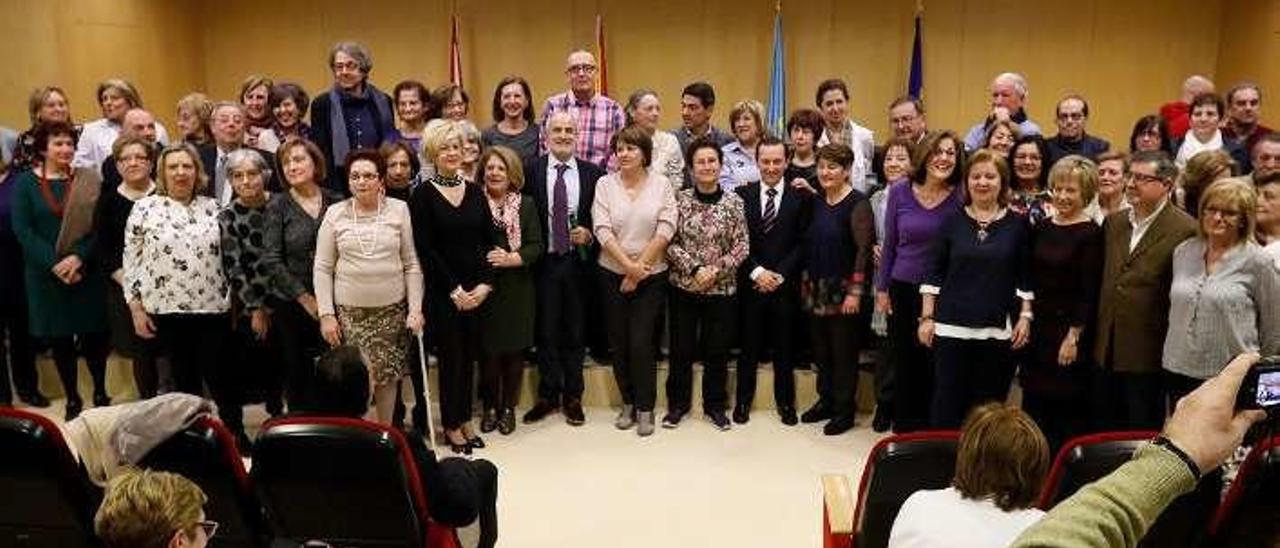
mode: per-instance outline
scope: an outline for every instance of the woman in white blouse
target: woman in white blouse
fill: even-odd
[[[220,408],[238,406],[239,402],[229,401],[234,381],[226,363],[219,359],[228,329],[229,293],[221,261],[218,207],[214,200],[201,194],[208,183],[198,152],[190,144],[178,143],[165,148],[159,155],[155,194],[138,200],[129,215],[126,225],[122,267],[123,287],[137,335],[145,339],[158,338],[162,349],[170,358],[172,377],[177,391],[203,395],[203,383],[207,382]],[[228,423],[233,430],[242,436],[242,425]]]
[[[639,89],[631,94],[625,108],[628,125],[636,125],[647,133],[652,141],[652,160],[648,169],[649,173],[663,177],[678,191],[682,186],[684,179],[684,155],[675,136],[658,128],[661,112],[661,106],[656,92],[649,89]],[[617,171],[616,158],[612,158],[613,168],[609,171]]]
[[[73,167],[86,167],[100,172],[102,162],[111,155],[112,147],[120,133],[124,116],[129,110],[143,107],[140,95],[131,83],[122,79],[108,79],[98,85],[97,96],[103,117],[85,124],[79,137],[73,163]],[[169,140],[165,128],[159,122],[155,122],[156,138],[159,143],[167,144]]]
[[[327,208],[317,239],[314,269],[314,283],[322,336],[332,347],[344,343],[357,346],[370,369],[373,398],[378,421],[391,424],[396,388],[408,372],[409,330],[421,334],[425,321],[422,311],[423,295],[423,276],[415,249],[408,207],[404,201],[385,197],[383,183],[387,170],[381,155],[370,149],[349,154],[345,168],[352,197]]]

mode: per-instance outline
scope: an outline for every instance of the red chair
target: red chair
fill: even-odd
[[[918,490],[941,489],[950,486],[954,473],[959,431],[926,431],[892,436],[883,439],[872,448],[863,471],[857,497],[857,503],[850,518],[847,508],[851,506],[839,492],[844,484],[843,479],[824,478],[824,546],[828,548],[880,548],[886,546],[893,523],[901,506],[910,495]]]
[[[146,468],[177,473],[199,485],[209,499],[204,511],[211,518],[221,524],[214,544],[221,547],[256,548],[268,545],[270,536],[266,528],[261,505],[255,495],[232,434],[220,421],[208,416],[200,416],[193,425],[169,438],[146,454],[138,465]]]
[[[342,546],[457,548],[458,542],[454,529],[432,524],[427,517],[427,501],[410,446],[398,430],[366,421],[346,418],[292,417],[267,422],[255,445],[252,477],[265,508],[269,523],[276,537],[298,541],[319,540]]]
[[[1209,527],[1210,545],[1248,548],[1255,547],[1271,547],[1280,535],[1280,498],[1277,493],[1280,488],[1280,436],[1274,436],[1258,442],[1245,459]]]
[[[101,494],[89,483],[82,470],[76,463],[61,432],[53,422],[43,416],[7,407],[0,407],[0,495],[0,547],[42,548],[87,547],[96,545],[92,520]]]

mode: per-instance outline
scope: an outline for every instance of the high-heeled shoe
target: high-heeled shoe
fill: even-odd
[[[112,402],[109,396],[104,392],[96,392],[93,396],[93,403],[94,407],[103,407],[110,406]]]
[[[452,437],[446,431],[446,441],[453,453],[457,454],[470,455],[472,452],[472,447],[469,440],[464,437],[463,443],[456,443]]]
[[[83,409],[83,401],[78,397],[73,398],[69,398],[65,405],[65,413],[64,417],[66,421],[70,421],[76,418],[80,414]]]
[[[470,448],[477,449],[482,449],[486,447],[486,445],[482,438],[478,436],[467,438],[467,443]]]

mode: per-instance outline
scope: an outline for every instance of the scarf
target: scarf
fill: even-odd
[[[1175,159],[1175,164],[1180,168],[1185,167],[1186,163],[1197,154],[1201,152],[1222,149],[1224,146],[1222,134],[1221,130],[1216,130],[1214,134],[1208,142],[1201,143],[1193,132],[1189,130],[1177,152]]]
[[[331,130],[331,142],[334,162],[340,165],[344,163],[347,156],[350,151],[350,145],[341,102],[341,98],[344,93],[336,84],[331,89],[328,97],[330,105],[329,119]],[[391,127],[392,111],[390,103],[387,96],[366,80],[364,84],[364,94],[372,101],[377,113],[377,126],[384,131]],[[384,139],[391,136],[384,134]]]
[[[506,233],[509,251],[518,251],[521,245],[521,235],[519,217],[519,212],[521,204],[521,194],[517,192],[508,192],[504,197],[496,202],[492,198],[488,200],[495,226]]]

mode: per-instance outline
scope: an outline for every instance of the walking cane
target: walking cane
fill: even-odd
[[[418,348],[420,365],[424,388],[424,401],[416,404],[425,406],[426,423],[423,428],[427,441],[428,447],[434,455],[436,449],[434,440],[429,377],[426,352],[422,332],[415,333]]]

